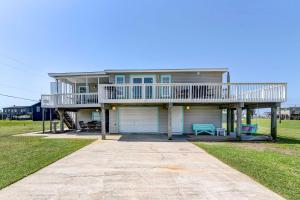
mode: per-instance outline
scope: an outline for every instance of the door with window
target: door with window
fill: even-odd
[[[116,90],[115,95],[116,93],[116,99],[123,99],[125,96],[125,86],[121,85],[125,83],[125,76],[123,75],[116,75],[115,78],[115,83],[119,86],[116,86]]]
[[[141,98],[152,99],[154,96],[154,88],[152,84],[155,82],[155,76],[134,76],[132,77],[131,78],[131,83],[133,84],[132,91],[132,98],[135,99],[143,99]],[[137,86],[134,85],[136,84]]]
[[[161,83],[163,83],[162,87],[161,85],[161,91],[160,89],[161,95],[160,94],[161,98],[170,98],[171,94],[171,86],[167,84],[170,83],[171,83],[171,75],[161,75]]]

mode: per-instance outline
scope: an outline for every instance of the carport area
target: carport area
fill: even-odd
[[[258,200],[275,199],[282,199],[281,197],[256,182],[250,178],[221,162],[186,140],[184,136],[174,136],[172,141],[166,140],[166,136],[162,135],[152,135],[133,134],[116,137],[108,134],[106,140],[100,139],[76,152],[25,178],[0,191],[0,199],[121,199],[186,199],[190,200],[213,199],[254,199]]]

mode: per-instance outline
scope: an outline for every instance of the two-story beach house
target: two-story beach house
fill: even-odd
[[[287,91],[287,83],[231,83],[228,68],[185,68],[180,69],[160,69],[108,70],[92,72],[49,73],[49,76],[55,79],[55,83],[52,83],[52,95],[42,95],[42,108],[55,108],[59,114],[61,120],[70,128],[79,129],[79,122],[101,121],[101,131],[104,139],[106,133],[166,133],[171,140],[173,134],[186,134],[193,133],[192,124],[212,124],[216,127],[222,127],[222,110],[227,109],[227,132],[235,131],[239,136],[242,119],[242,110],[247,109],[247,123],[251,123],[250,113],[251,109],[260,108],[272,108],[271,136],[276,139],[276,127],[277,109],[282,102],[286,101]],[[236,115],[236,128],[234,128],[234,115]],[[62,132],[65,124],[61,123]]]

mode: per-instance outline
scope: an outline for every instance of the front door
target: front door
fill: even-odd
[[[172,106],[171,116],[172,114],[171,120],[172,118],[172,130],[173,134],[175,134],[179,135],[183,133],[184,115],[184,110],[183,106],[174,106],[173,108]]]

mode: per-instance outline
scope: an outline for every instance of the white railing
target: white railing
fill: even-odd
[[[98,88],[99,92],[99,102],[104,103],[129,103],[158,102],[156,103],[165,102],[221,102],[282,102],[286,100],[286,83],[206,83],[171,83],[167,84],[161,83],[157,84],[100,84]]]
[[[204,83],[159,83],[155,84],[98,84],[98,93],[85,93],[45,95],[42,95],[42,107],[69,106],[94,106],[103,103],[170,103],[184,103],[188,102],[193,103],[219,103],[242,102],[251,102],[255,103],[264,102],[282,102],[286,101],[287,93],[287,83]]]
[[[98,100],[98,93],[70,93],[68,94],[62,94],[46,95],[42,95],[42,106],[47,106],[52,107],[57,106],[76,105],[89,105],[93,104],[94,105],[99,103]]]

